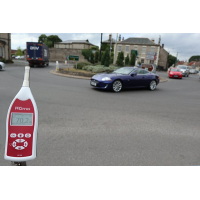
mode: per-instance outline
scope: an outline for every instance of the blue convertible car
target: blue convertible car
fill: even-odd
[[[95,88],[112,90],[115,92],[120,92],[122,89],[127,88],[142,88],[146,87],[153,91],[159,83],[159,76],[144,69],[139,68],[135,67],[123,67],[116,70],[111,73],[103,73],[97,74],[92,77],[90,82],[91,86],[95,87]]]

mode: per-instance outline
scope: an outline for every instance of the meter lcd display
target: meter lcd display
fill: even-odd
[[[33,124],[33,114],[31,113],[12,113],[11,118],[11,126],[32,126]]]

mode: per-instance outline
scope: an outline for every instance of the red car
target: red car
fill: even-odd
[[[169,74],[169,78],[177,78],[182,79],[182,75],[183,76],[181,71],[179,70],[181,69],[175,68],[171,68],[169,71],[168,76]]]

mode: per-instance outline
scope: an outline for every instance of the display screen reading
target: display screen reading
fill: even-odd
[[[12,113],[11,120],[11,125],[16,126],[14,125],[25,126],[32,126],[33,122],[33,114],[31,113]]]

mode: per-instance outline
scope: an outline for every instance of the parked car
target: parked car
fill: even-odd
[[[0,63],[0,70],[5,69],[5,63],[1,62]]]
[[[184,65],[178,65],[177,68],[179,68],[181,71],[183,76],[188,77],[189,77],[189,67]]]
[[[15,59],[24,59],[24,56],[16,56]]]
[[[195,69],[189,69],[189,73],[192,74],[196,74],[197,73]]]
[[[177,78],[182,79],[182,75],[183,77],[181,70],[178,68],[170,68],[169,72],[168,73],[169,78]]]
[[[159,81],[159,76],[155,74],[144,69],[139,68],[135,67],[123,67],[116,70],[111,73],[102,73],[94,75],[91,79],[90,84],[92,86],[99,89],[109,90],[113,90],[115,92],[120,92],[122,89],[127,88],[144,88],[146,87],[153,91],[154,90],[155,90],[160,80]]]

